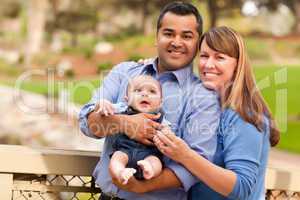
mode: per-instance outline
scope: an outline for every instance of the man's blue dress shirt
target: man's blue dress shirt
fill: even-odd
[[[130,78],[143,74],[147,74],[152,76],[159,81],[162,87],[163,97],[163,103],[162,107],[165,112],[165,117],[172,125],[172,129],[177,136],[179,136],[187,142],[189,146],[207,159],[212,160],[216,149],[217,139],[216,130],[218,126],[220,114],[221,113],[218,98],[215,92],[206,89],[197,77],[193,74],[191,65],[175,71],[169,71],[158,74],[157,67],[157,58],[150,63],[144,65],[133,62],[124,62],[114,67],[111,71],[105,78],[101,86],[95,93],[91,101],[82,108],[79,115],[80,128],[85,135],[96,138],[88,128],[87,119],[88,114],[93,111],[97,102],[101,99],[106,99],[113,103],[125,102],[126,89]],[[182,184],[183,188],[177,188],[160,190],[142,194],[133,193],[118,189],[112,182],[108,169],[110,159],[109,156],[112,150],[112,146],[115,136],[106,137],[100,160],[95,169],[93,175],[103,192],[107,194],[114,194],[120,198],[134,200],[171,200],[182,200],[187,198],[187,192],[198,180],[190,172],[181,165],[165,156],[164,160],[165,166],[174,172]]]

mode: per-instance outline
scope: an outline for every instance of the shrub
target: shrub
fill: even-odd
[[[74,69],[67,69],[65,72],[65,76],[68,78],[73,78],[75,74],[73,70]]]
[[[267,42],[262,39],[256,38],[249,38],[251,37],[245,39],[245,40],[247,51],[249,55],[250,59],[263,60],[270,60],[271,56],[269,47],[270,48]]]
[[[93,49],[91,48],[85,47],[87,48],[83,48],[82,50],[85,57],[86,59],[87,57],[87,59],[92,57],[93,53]]]
[[[100,73],[102,71],[107,70],[112,68],[113,64],[112,62],[108,61],[107,62],[99,63],[97,66],[97,73]]]
[[[144,59],[144,57],[138,54],[133,54],[129,56],[127,60],[131,61],[135,61],[136,62],[141,59]]]

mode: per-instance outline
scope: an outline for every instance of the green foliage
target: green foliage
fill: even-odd
[[[0,74],[5,75],[11,76],[15,76],[19,75],[22,71],[22,70],[13,65],[10,65],[6,63],[6,62],[1,59],[0,60]]]
[[[284,40],[276,40],[273,45],[274,49],[278,55],[285,57],[297,57],[297,55],[300,55],[300,44],[299,42]]]
[[[12,132],[7,133],[3,133],[3,131],[0,137],[0,144],[4,144],[17,145],[22,145],[22,142],[20,137],[18,136],[20,135],[14,134],[10,133]]]
[[[1,1],[0,10],[0,17],[4,16],[2,17],[16,18],[19,14],[21,10],[21,5],[20,1],[16,0],[3,0]]]
[[[96,37],[90,36],[86,34],[82,34],[78,35],[77,40],[77,45],[75,46],[70,45],[71,37],[71,35],[69,34],[64,34],[63,37],[63,43],[65,43],[69,45],[65,45],[62,50],[63,53],[67,53],[80,55],[84,55],[85,58],[88,59],[92,57],[94,53],[94,48],[98,41],[98,40]]]
[[[136,62],[141,59],[145,59],[144,58],[142,55],[136,54],[133,54],[129,55],[130,56],[126,59],[129,61],[135,61]]]
[[[131,37],[139,36],[140,34],[136,28],[137,27],[132,26],[128,26],[130,27],[124,28],[117,34],[109,35],[104,36],[104,38],[106,41],[115,43],[118,42],[123,41]]]
[[[78,48],[73,48],[69,46],[66,46],[62,48],[62,53],[78,53]]]
[[[83,47],[81,48],[77,46],[78,47],[75,47],[67,46],[62,49],[63,54],[64,53],[71,54],[82,55],[87,59],[91,58],[93,55],[93,49],[89,47]]]
[[[100,72],[105,71],[111,69],[113,67],[113,63],[109,61],[105,62],[103,62],[98,64],[97,67],[97,73],[102,73]]]
[[[98,20],[96,11],[92,11],[90,12],[82,10],[77,10],[79,11],[65,11],[57,13],[55,17],[55,20],[53,21],[48,22],[47,27],[48,30],[51,31],[58,29],[65,30],[71,33],[71,34],[84,33],[91,30],[94,30],[96,26]]]
[[[300,55],[300,45],[296,47],[295,52],[296,55]]]
[[[246,37],[245,40],[247,51],[251,60],[253,59],[260,60],[269,60],[271,56],[270,55],[270,47],[266,41],[262,39],[256,38]]]
[[[129,50],[135,49],[142,46],[153,46],[153,45],[155,42],[155,36],[153,35],[143,36],[145,35],[134,35],[129,37],[125,39],[127,40],[122,41],[123,44],[125,48],[127,48]]]
[[[75,74],[73,69],[69,69],[65,71],[65,76],[68,78],[73,78]]]
[[[93,56],[93,49],[88,47],[84,48],[82,50],[85,58],[89,59],[90,58]]]
[[[0,44],[3,45],[3,44],[16,49],[20,47],[24,42],[23,38],[21,37],[20,33],[16,32],[8,31],[4,32],[0,32]]]
[[[56,55],[54,53],[48,52],[44,53],[46,52],[41,52],[37,54],[32,57],[32,63],[34,63],[39,66],[46,66],[44,67],[48,66],[49,62],[50,61],[55,59]]]

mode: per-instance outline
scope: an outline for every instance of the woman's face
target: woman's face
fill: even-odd
[[[229,56],[225,54],[215,51],[208,46],[205,39],[202,42],[200,49],[199,70],[201,80],[206,88],[212,89],[220,93],[221,92],[227,87],[229,87],[234,75],[235,69],[237,65],[237,59]]]

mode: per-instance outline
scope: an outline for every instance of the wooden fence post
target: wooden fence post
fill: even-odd
[[[10,200],[12,199],[12,195],[13,179],[13,174],[8,174],[0,173],[0,199],[3,200]]]

